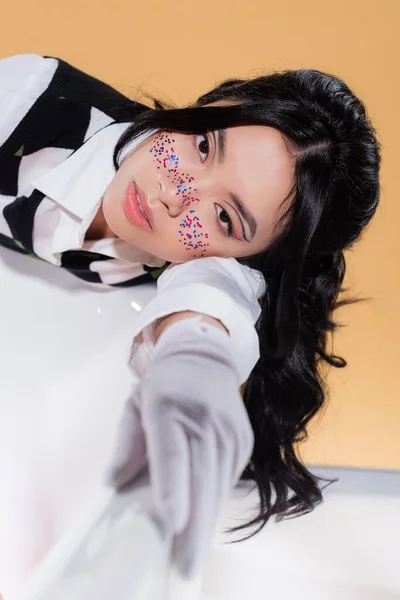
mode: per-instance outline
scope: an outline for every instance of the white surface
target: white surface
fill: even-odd
[[[169,553],[170,541],[162,540],[158,528],[148,517],[148,507],[151,503],[151,494],[147,472],[128,490],[116,494],[112,491],[104,497],[98,499],[90,511],[79,520],[68,535],[62,537],[36,570],[18,600],[86,600],[91,597],[100,600],[108,600],[113,597],[122,600],[161,600],[165,599],[164,590],[168,588],[169,572]]]
[[[108,492],[101,481],[111,453],[118,417],[134,379],[127,364],[138,307],[142,307],[155,295],[155,285],[110,291],[90,288],[62,270],[0,249],[0,501],[0,591],[6,600],[13,600],[26,584],[40,560],[71,531],[96,498],[104,497]],[[218,536],[204,575],[203,600],[239,600],[248,599],[301,600],[393,600],[400,597],[399,559],[400,497],[381,494],[339,494],[332,484],[325,492],[325,503],[309,515],[278,523],[271,523],[258,535],[247,541],[230,545],[219,544],[233,537]],[[223,521],[225,526],[237,524],[254,513],[249,508],[256,503],[256,496],[241,497],[238,489],[235,500],[228,506]],[[182,585],[172,598],[185,600],[191,596],[189,589]]]
[[[137,317],[137,310],[155,294],[155,285],[145,285],[138,289],[104,290],[90,287],[58,268],[0,248],[0,370],[0,592],[9,600],[27,579],[33,568],[42,557],[89,507],[94,498],[105,493],[103,475],[112,453],[117,422],[134,380],[127,366],[132,339],[130,333]]]
[[[381,493],[371,494],[336,492],[333,484],[324,491],[325,501],[310,514],[278,523],[272,522],[253,538],[236,544],[222,545],[220,542],[238,538],[218,535],[206,569],[203,585],[207,600],[262,600],[269,598],[276,600],[375,600],[394,600],[400,598],[400,496]],[[237,489],[234,498],[226,510],[223,518],[225,526],[236,526],[246,521],[245,517],[254,515],[252,508],[256,501],[256,494]]]

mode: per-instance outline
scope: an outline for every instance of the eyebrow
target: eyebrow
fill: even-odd
[[[245,220],[250,227],[251,239],[253,238],[257,230],[257,222],[251,212],[246,207],[238,195],[231,192],[228,193],[231,200],[240,214]],[[226,129],[217,129],[218,139],[218,147],[216,142],[214,145],[216,150],[218,148],[218,163],[222,164],[226,157]],[[247,239],[244,228],[242,219],[239,217],[242,227],[243,238],[248,242],[252,241]],[[212,131],[214,138],[215,143],[215,132]],[[215,155],[215,149],[213,159]]]

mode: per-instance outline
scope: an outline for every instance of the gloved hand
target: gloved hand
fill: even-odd
[[[118,489],[133,481],[148,463],[153,500],[163,525],[173,536],[172,559],[184,578],[191,578],[199,572],[209,549],[220,513],[233,487],[237,483],[251,456],[254,440],[251,425],[239,391],[240,383],[232,357],[230,336],[222,330],[201,320],[201,316],[179,320],[166,329],[157,341],[152,362],[127,403],[118,431],[116,452],[107,480]]]

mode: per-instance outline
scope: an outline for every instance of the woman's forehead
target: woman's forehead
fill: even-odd
[[[230,184],[243,199],[247,206],[254,214],[263,232],[269,231],[276,221],[278,210],[292,189],[294,175],[295,159],[288,149],[283,136],[278,130],[264,125],[250,125],[227,129],[226,149],[227,167],[226,173],[229,177]]]

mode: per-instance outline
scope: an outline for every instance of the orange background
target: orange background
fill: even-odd
[[[311,438],[301,446],[302,457],[310,464],[400,469],[399,343],[400,339],[399,295],[400,291],[400,252],[398,178],[399,103],[400,93],[398,28],[400,21],[400,2],[396,0],[337,0],[331,4],[318,0],[286,1],[250,0],[148,0],[141,2],[129,0],[70,0],[66,2],[20,0],[2,7],[2,30],[0,38],[0,58],[26,52],[58,57],[112,85],[130,97],[147,102],[138,92],[138,88],[182,106],[227,77],[249,77],[280,69],[315,68],[340,76],[366,104],[383,146],[382,195],[380,208],[361,242],[347,257],[348,271],[345,282],[351,295],[370,297],[372,301],[338,309],[336,319],[347,326],[336,334],[333,351],[348,361],[348,368],[331,370],[328,381],[331,391],[329,406],[323,415],[317,416],[309,430]]]

